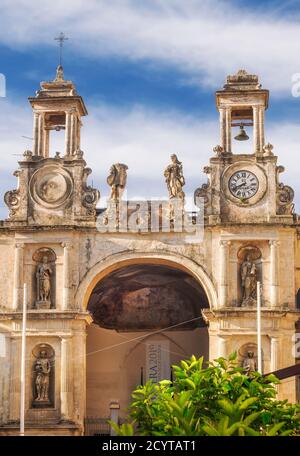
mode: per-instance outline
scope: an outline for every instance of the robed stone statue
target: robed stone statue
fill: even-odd
[[[169,199],[176,198],[184,200],[185,194],[182,189],[185,184],[185,180],[183,174],[183,169],[182,164],[177,158],[176,154],[172,154],[171,157],[172,164],[168,165],[164,172],[164,178],[165,176],[169,194]]]
[[[51,365],[45,350],[41,350],[35,364],[35,370],[36,376],[35,380],[36,394],[35,402],[41,402],[47,405],[50,403],[49,396],[50,375],[51,369]]]
[[[255,262],[252,261],[250,253],[248,254],[243,262],[241,266],[241,276],[242,298],[242,305],[252,304],[256,299],[257,275],[257,268]]]
[[[244,369],[245,367],[246,372],[249,373],[256,371],[257,371],[257,365],[256,360],[254,356],[254,352],[253,351],[249,351],[248,350],[247,355],[243,361],[242,366]]]
[[[48,262],[48,258],[45,254],[42,259],[42,262],[38,264],[36,273],[37,285],[37,304],[42,304],[44,303],[46,307],[50,307],[51,303],[50,299],[51,295],[51,281],[52,269]]]

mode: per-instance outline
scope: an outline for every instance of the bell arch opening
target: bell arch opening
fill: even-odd
[[[194,276],[181,268],[164,264],[139,263],[122,266],[108,273],[96,283],[89,297],[87,308],[93,320],[87,331],[86,385],[87,402],[86,417],[97,416],[103,418],[110,417],[110,404],[119,404],[119,418],[123,418],[131,399],[131,393],[136,386],[150,379],[155,382],[164,379],[173,379],[171,366],[192,355],[204,356],[205,360],[209,359],[209,351],[208,331],[201,310],[209,307],[208,299],[202,286]]]

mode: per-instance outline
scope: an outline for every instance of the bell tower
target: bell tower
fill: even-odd
[[[4,199],[10,211],[8,224],[23,223],[31,225],[45,225],[49,224],[68,225],[94,222],[96,215],[96,204],[100,196],[98,191],[87,184],[87,179],[92,170],[86,167],[86,163],[83,158],[84,154],[80,147],[81,118],[88,114],[82,97],[77,94],[76,89],[72,81],[64,79],[63,69],[61,63],[57,68],[55,80],[47,82],[41,82],[41,89],[36,92],[36,96],[28,98],[33,110],[34,123],[33,134],[33,151],[24,151],[24,157],[19,163],[20,168],[13,174],[18,178],[18,188],[6,193]],[[54,156],[50,155],[51,132],[65,130],[65,138],[64,151],[56,152]]]
[[[261,88],[257,75],[248,74],[245,70],[239,70],[237,74],[228,76],[222,89],[216,92],[216,104],[220,118],[220,144],[212,148],[215,154],[210,160],[209,166],[204,167],[204,171],[208,176],[208,182],[195,191],[195,201],[197,205],[197,197],[204,197],[205,213],[209,224],[236,223],[249,223],[253,224],[273,222],[280,223],[292,223],[294,207],[293,202],[294,193],[292,188],[280,182],[279,174],[285,170],[282,166],[277,166],[277,157],[273,152],[273,145],[265,143],[264,126],[265,111],[268,107],[269,91]],[[234,139],[240,141],[249,139],[244,127],[253,127],[253,146],[248,153],[232,153],[232,128],[239,127],[240,131]]]
[[[41,89],[38,90],[35,97],[29,97],[29,101],[32,107],[34,115],[33,142],[33,154],[35,157],[39,156],[45,158],[49,158],[50,132],[55,131],[65,130],[65,145],[64,156],[69,157],[74,156],[76,150],[80,149],[80,141],[81,117],[87,115],[87,111],[83,99],[77,93],[73,82],[64,79],[63,68],[59,65],[56,72],[56,77],[53,81],[47,82],[41,82]]]
[[[262,88],[258,81],[258,76],[249,74],[244,70],[240,70],[237,74],[228,76],[223,89],[216,92],[216,103],[220,116],[220,144],[224,152],[232,153],[232,128],[236,127],[240,127],[240,134],[236,136],[237,140],[249,139],[245,133],[244,126],[249,126],[253,127],[253,153],[259,156],[263,155],[263,148],[265,144],[264,133],[264,119],[265,111],[268,107],[269,91]]]

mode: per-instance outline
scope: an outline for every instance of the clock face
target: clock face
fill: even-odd
[[[255,174],[249,171],[245,170],[239,170],[234,173],[230,178],[228,184],[231,194],[235,197],[243,200],[247,200],[254,196],[257,193],[259,185],[258,179]]]

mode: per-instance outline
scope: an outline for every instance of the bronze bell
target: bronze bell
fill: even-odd
[[[234,137],[234,139],[240,141],[244,141],[249,139],[249,137],[244,129],[244,127],[242,123],[240,126],[240,130],[237,136]]]

